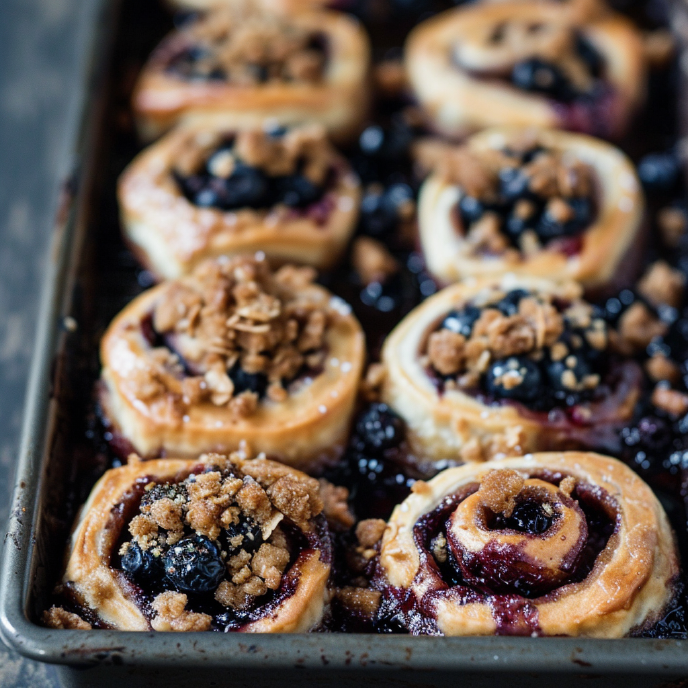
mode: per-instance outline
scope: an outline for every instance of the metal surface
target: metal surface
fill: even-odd
[[[306,674],[310,684],[350,686],[374,682],[382,686],[413,685],[455,685],[458,678],[467,685],[493,685],[507,678],[515,686],[527,685],[537,673],[539,680],[553,680],[563,688],[580,684],[580,674],[586,675],[586,685],[655,686],[688,674],[688,641],[626,639],[617,641],[510,638],[425,638],[322,634],[285,636],[248,636],[233,634],[146,634],[109,631],[53,631],[32,622],[37,613],[34,590],[44,582],[46,515],[50,489],[61,474],[50,463],[60,409],[55,397],[49,394],[54,382],[55,366],[69,336],[60,325],[70,310],[84,236],[89,226],[89,202],[96,179],[96,143],[103,102],[102,60],[107,37],[112,31],[112,2],[93,0],[83,4],[87,36],[92,40],[92,59],[85,61],[81,136],[65,159],[80,160],[79,191],[74,200],[64,196],[51,253],[46,269],[35,354],[29,386],[15,492],[2,559],[2,578],[0,582],[0,634],[15,651],[35,660],[80,668],[60,670],[65,685],[96,686],[184,685],[188,687],[204,685],[260,686],[302,681]]]

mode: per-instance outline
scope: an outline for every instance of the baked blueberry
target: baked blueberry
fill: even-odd
[[[143,550],[136,542],[130,542],[126,552],[121,558],[121,566],[125,573],[137,583],[143,583],[154,582],[162,577],[163,570],[161,558],[155,555],[149,550]]]
[[[314,203],[319,200],[322,194],[322,189],[317,186],[306,177],[300,174],[294,174],[294,175],[282,177],[277,182],[277,195],[279,201],[290,207],[303,208]]]
[[[572,100],[573,95],[567,79],[558,67],[540,58],[535,57],[517,63],[513,66],[511,77],[512,83],[518,88],[528,91],[540,93],[562,101]]]
[[[529,295],[524,289],[516,289],[507,293],[500,301],[495,304],[495,307],[504,315],[508,317],[517,314],[518,312],[520,301]]]
[[[477,306],[469,305],[459,311],[452,311],[445,317],[440,326],[440,329],[446,329],[468,338],[471,334],[474,323],[478,320],[482,312]]]
[[[463,223],[468,226],[481,218],[485,210],[484,205],[477,199],[468,195],[463,195],[459,202],[459,209]]]
[[[586,37],[579,35],[576,38],[576,51],[578,55],[585,63],[591,76],[598,79],[602,74],[604,64],[604,60],[598,51]]]
[[[677,156],[672,152],[666,152],[664,153],[652,153],[647,155],[641,159],[638,165],[638,176],[645,187],[650,190],[669,190],[674,187],[678,179],[681,169],[681,163]]]
[[[494,362],[489,368],[486,375],[486,385],[488,393],[498,399],[511,399],[521,401],[534,401],[542,392],[542,376],[537,363],[525,357],[512,357]]]
[[[499,183],[500,193],[504,200],[508,202],[514,202],[529,195],[528,191],[530,180],[521,168],[511,168],[507,167],[499,171]]]
[[[257,522],[246,515],[242,514],[237,523],[231,525],[225,530],[225,534],[229,551],[236,550],[244,550],[248,552],[253,552],[257,550],[263,542],[262,530]],[[235,542],[235,541],[241,535],[241,542]]]
[[[399,445],[404,436],[404,421],[384,403],[374,403],[360,416],[356,425],[356,432],[365,449],[370,452],[377,453]]]
[[[220,199],[223,208],[227,210],[236,209],[247,207],[254,208],[260,208],[268,204],[267,197],[269,182],[265,174],[259,169],[238,163],[230,176],[224,182],[224,193]]]
[[[550,362],[547,366],[547,373],[550,384],[554,391],[560,394],[570,394],[576,391],[576,387],[581,384],[585,377],[591,375],[593,372],[585,359],[580,355],[567,356],[564,360],[554,361]],[[575,381],[573,385],[569,383]],[[573,381],[570,379],[573,375]]]
[[[542,505],[529,501],[524,501],[516,505],[512,513],[508,518],[501,515],[496,519],[494,525],[495,529],[510,529],[531,534],[540,534],[549,529],[553,521],[552,517],[547,515]]]
[[[192,594],[203,594],[210,593],[216,590],[226,571],[225,565],[220,555],[219,548],[205,536],[199,535],[184,538],[170,548],[163,558],[165,573],[170,582],[180,591]]]
[[[260,373],[248,373],[242,367],[238,361],[231,369],[228,374],[234,385],[234,395],[239,394],[245,391],[255,392],[261,399],[265,394],[268,382],[266,374]]]

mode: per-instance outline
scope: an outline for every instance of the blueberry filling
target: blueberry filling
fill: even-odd
[[[268,383],[267,375],[261,373],[249,373],[244,370],[238,362],[229,370],[228,374],[234,385],[234,389],[235,395],[247,391],[257,394],[259,398],[264,398]]]
[[[513,511],[510,516],[506,517],[502,514],[497,514],[490,525],[491,529],[495,530],[510,529],[525,533],[538,535],[543,533],[549,529],[553,522],[553,516],[547,513],[541,504],[531,501],[523,501],[516,504]]]
[[[559,407],[566,408],[597,399],[603,392],[612,361],[607,351],[607,328],[600,311],[586,304],[579,306],[566,302],[544,302],[522,289],[514,289],[481,308],[470,302],[446,315],[427,340],[428,372],[441,393],[451,389],[460,389],[489,403],[505,401],[519,402],[534,411],[547,411]],[[545,345],[538,345],[534,322],[527,313],[535,313],[540,308],[547,308],[552,329]],[[505,333],[506,339],[489,333],[497,331]],[[488,354],[486,363],[478,363]]]
[[[586,166],[564,162],[558,155],[539,146],[534,146],[519,152],[506,148],[501,151],[503,156],[502,167],[496,173],[485,167],[486,174],[496,176],[486,187],[476,190],[464,186],[461,179],[457,182],[463,191],[456,207],[457,218],[462,231],[471,242],[475,236],[476,250],[491,253],[502,253],[509,245],[523,252],[527,233],[538,247],[549,245],[553,241],[564,240],[579,236],[595,219],[596,209],[593,194],[592,171]],[[485,221],[495,221],[501,240],[491,234],[487,239],[478,237],[478,226],[483,233]],[[573,185],[555,180],[558,173],[561,179],[575,179]]]
[[[231,142],[222,145],[211,155],[200,170],[190,175],[185,175],[175,172],[175,178],[184,196],[192,203],[200,207],[211,207],[226,211],[230,211],[248,208],[257,210],[266,209],[281,204],[294,209],[303,210],[321,200],[327,186],[327,181],[322,185],[315,184],[304,175],[302,170],[303,162],[297,166],[296,173],[271,177],[259,168],[237,161],[228,177],[213,173],[214,163],[221,154],[231,154],[232,148]]]
[[[167,577],[177,590],[187,593],[194,594],[210,593],[216,590],[227,570],[221,557],[219,548],[205,536],[195,535],[184,538],[170,548],[163,558],[164,570]]]
[[[604,66],[604,59],[591,43],[581,35],[577,35],[575,39],[574,54],[584,66],[590,78],[591,84],[586,88],[577,87],[563,68],[557,64],[538,57],[532,57],[519,62],[514,65],[511,72],[511,83],[518,89],[543,95],[563,103],[570,103],[576,100],[593,98],[600,90],[600,80],[603,74]]]
[[[228,550],[230,553],[240,549],[251,553],[256,551],[264,541],[261,528],[257,522],[251,518],[242,514],[237,522],[227,527],[224,532]],[[240,545],[236,544],[236,540],[240,540]]]

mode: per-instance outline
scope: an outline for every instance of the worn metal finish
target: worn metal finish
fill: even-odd
[[[94,154],[105,84],[102,74],[106,37],[112,33],[115,3],[105,0],[90,0],[85,6],[93,43],[82,89],[82,133],[70,159],[82,160],[75,197],[64,194],[46,274],[34,358],[28,392],[16,486],[2,558],[2,576],[0,580],[0,633],[7,644],[26,657],[63,666],[60,672],[65,686],[127,686],[167,685],[192,686],[224,685],[257,687],[308,680],[313,685],[351,686],[370,683],[383,686],[456,685],[457,679],[468,686],[486,686],[507,680],[515,686],[528,685],[537,674],[540,680],[553,680],[563,688],[579,684],[584,674],[588,685],[656,686],[688,674],[688,641],[627,639],[615,641],[489,637],[485,638],[424,638],[330,634],[255,636],[232,634],[146,634],[109,631],[54,631],[35,624],[34,590],[44,579],[41,557],[51,474],[51,459],[60,404],[48,393],[53,383],[53,368],[69,336],[62,326],[64,316],[70,313],[89,210],[88,204],[97,161]]]

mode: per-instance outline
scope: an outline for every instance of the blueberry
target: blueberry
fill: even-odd
[[[590,222],[592,214],[592,207],[590,201],[584,198],[574,198],[567,201],[574,213],[572,218],[566,222],[562,222],[552,217],[547,210],[543,212],[535,228],[538,235],[544,242],[549,240],[566,236],[573,236],[583,230]]]
[[[581,59],[585,62],[591,75],[595,78],[600,78],[604,65],[604,61],[601,55],[588,39],[580,35],[576,39],[576,51]]]
[[[529,195],[528,191],[530,179],[520,168],[507,168],[502,169],[499,174],[500,195],[508,202],[514,202]]]
[[[522,289],[516,289],[509,292],[497,303],[493,307],[497,308],[502,314],[508,317],[517,314],[518,312],[520,301],[524,298],[528,296],[528,292]]]
[[[495,523],[501,528],[506,528],[531,534],[540,534],[549,529],[552,524],[553,519],[544,512],[542,505],[532,502],[522,502],[517,504],[510,516],[506,518],[502,517]]]
[[[278,199],[289,207],[302,208],[309,206],[319,200],[322,195],[322,189],[309,180],[306,176],[298,174],[293,175],[280,178],[277,182],[277,189]]]
[[[471,334],[474,324],[479,318],[481,314],[481,310],[475,306],[469,305],[458,311],[452,311],[445,317],[440,326],[440,329],[446,329],[468,338]]]
[[[494,362],[487,371],[486,380],[487,392],[498,399],[503,398],[524,401],[533,401],[542,391],[542,377],[538,365],[533,361],[525,357],[510,357],[510,358]]]
[[[267,388],[268,379],[266,375],[262,373],[248,373],[242,367],[238,361],[228,373],[230,378],[234,384],[234,393],[239,394],[245,391],[255,392],[259,397],[263,397]]]
[[[649,190],[670,190],[676,185],[681,169],[681,163],[677,156],[672,152],[667,152],[663,153],[652,153],[647,155],[640,160],[638,167],[638,174],[643,185]]]
[[[205,536],[195,535],[184,538],[170,548],[164,556],[163,562],[167,577],[176,588],[184,593],[199,594],[209,593],[216,590],[226,571],[225,565],[220,555],[219,548]]]
[[[359,145],[362,152],[370,156],[375,156],[381,153],[385,140],[385,135],[383,129],[378,125],[373,125],[366,128],[361,134],[359,138]]]
[[[121,559],[121,566],[125,573],[137,583],[142,583],[153,582],[161,578],[163,570],[160,557],[156,557],[150,550],[142,550],[138,544],[134,542],[130,542],[126,552]]]
[[[256,521],[249,517],[241,514],[238,523],[230,525],[225,531],[229,552],[233,549],[240,549],[248,552],[252,552],[258,549],[263,542],[262,530]],[[231,540],[239,535],[243,536],[241,543],[237,546],[232,544]]]
[[[261,170],[239,163],[235,168],[233,172],[224,182],[223,193],[220,198],[221,207],[226,210],[248,207],[255,208],[265,207],[269,202],[267,198],[269,187],[269,180]]]
[[[571,367],[567,365],[566,360],[552,361],[547,366],[547,374],[550,383],[555,392],[567,394],[575,393],[575,391],[566,387],[564,383],[564,374],[568,371],[572,372],[575,378],[576,383],[580,383],[583,379],[592,372],[589,365],[580,355],[575,355],[575,364]]]
[[[414,196],[411,187],[403,183],[396,183],[381,191],[370,191],[366,193],[361,202],[361,215],[360,219],[361,231],[369,236],[382,237],[395,231],[399,221],[399,211],[402,205],[413,200]]]
[[[459,209],[462,221],[467,226],[475,222],[481,218],[485,210],[484,205],[477,199],[471,196],[463,195],[459,202]]]
[[[512,70],[511,81],[516,87],[524,90],[543,94],[562,101],[567,101],[572,99],[574,95],[565,76],[558,67],[539,58],[534,57],[515,64]]]
[[[403,420],[384,403],[374,403],[359,417],[356,427],[356,432],[363,445],[364,449],[372,453],[378,453],[390,448],[398,446],[403,439],[405,429]]]

